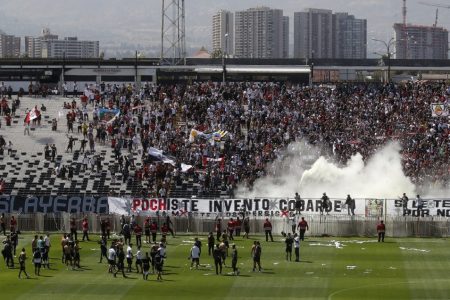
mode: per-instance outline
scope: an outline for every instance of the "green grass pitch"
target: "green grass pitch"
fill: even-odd
[[[68,270],[61,264],[60,234],[52,234],[51,270],[43,269],[39,278],[33,275],[34,268],[31,262],[31,235],[20,236],[18,251],[25,246],[29,258],[27,262],[27,272],[32,275],[32,279],[18,279],[18,269],[7,269],[4,263],[0,263],[0,291],[1,299],[81,299],[186,299],[450,299],[450,264],[449,243],[447,239],[412,238],[396,239],[387,237],[385,243],[379,243],[373,238],[319,238],[309,237],[301,245],[301,262],[287,262],[285,258],[285,249],[282,237],[276,237],[274,242],[266,242],[262,236],[253,237],[262,243],[262,261],[263,273],[253,273],[250,251],[253,240],[234,239],[239,252],[238,264],[241,272],[239,276],[227,275],[232,268],[225,268],[222,276],[215,275],[213,260],[207,254],[206,236],[200,236],[203,244],[201,260],[202,267],[198,270],[190,270],[189,252],[194,236],[178,236],[174,238],[168,238],[167,258],[162,282],[156,282],[156,275],[149,275],[149,281],[144,281],[141,276],[130,272],[128,280],[119,275],[115,278],[107,272],[106,263],[98,264],[100,252],[97,242],[98,236],[91,235],[92,242],[81,242],[81,260],[82,270]],[[148,251],[148,245],[144,244],[144,250]]]

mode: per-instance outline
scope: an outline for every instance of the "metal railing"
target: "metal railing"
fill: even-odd
[[[102,219],[109,219],[111,232],[118,234],[121,230],[119,215],[80,214],[59,213],[53,214],[34,213],[36,214],[14,214],[18,222],[17,228],[22,232],[70,232],[70,218],[75,218],[79,232],[83,218],[87,217],[89,222],[89,232],[94,233],[100,233],[100,223]],[[325,236],[348,237],[354,236],[367,237],[376,236],[376,227],[380,219],[376,217],[337,215],[302,215],[309,224],[308,236]],[[387,216],[383,218],[386,226],[386,235],[394,237],[449,237],[450,219],[445,217],[428,217],[420,218],[408,216]],[[184,216],[171,216],[174,231],[180,234],[205,234],[209,232],[215,232],[216,218],[188,215]],[[280,217],[269,218],[273,227],[273,234],[278,235],[292,231],[292,219]],[[263,226],[264,218],[250,216],[250,234],[264,234]],[[157,222],[160,228],[165,221],[165,216],[154,217],[150,218]],[[136,216],[135,221],[142,226],[145,220],[146,216]],[[228,218],[221,219],[222,229],[226,228]],[[5,219],[7,226],[12,214],[6,214]]]

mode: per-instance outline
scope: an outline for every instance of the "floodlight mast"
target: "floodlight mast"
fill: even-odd
[[[186,47],[185,32],[186,34],[185,25],[185,0],[162,0],[162,8],[161,39],[160,63],[164,65],[182,65],[186,64]]]

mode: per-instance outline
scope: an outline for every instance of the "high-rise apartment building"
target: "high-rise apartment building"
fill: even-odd
[[[234,56],[234,18],[233,13],[225,10],[221,10],[213,16],[212,48],[214,54],[220,52],[226,54],[228,56]]]
[[[396,52],[395,57],[398,59],[448,59],[448,32],[445,28],[432,26],[423,26],[407,24],[406,26],[398,23],[394,25],[396,44]]]
[[[8,35],[2,32],[0,32],[0,58],[20,57],[20,53],[21,41],[20,37],[16,37],[12,35]]]
[[[25,37],[25,50],[30,58],[60,58],[64,57],[69,58],[99,58],[99,41],[81,41],[76,37],[67,37],[62,40],[56,35],[51,34],[49,29],[44,29],[42,32],[42,36],[37,38],[29,37]]]
[[[299,58],[333,58],[333,49],[332,45],[333,41],[333,19],[331,10],[309,8],[303,12],[294,12],[294,57]]]
[[[283,43],[282,58],[289,58],[289,27],[290,29],[289,22],[289,17],[287,16],[283,16]]]
[[[24,40],[25,42],[25,55],[30,58],[41,58],[41,39],[39,38],[34,37],[30,36],[25,36]]]
[[[258,7],[248,9],[244,11],[239,11],[235,13],[235,56],[239,58],[285,58],[288,51],[284,50],[286,43],[286,39],[288,45],[289,32],[285,32],[283,24],[284,24],[283,11],[279,9],[273,9],[266,7]]]
[[[367,19],[358,19],[347,13],[335,13],[333,16],[333,57],[341,59],[363,59],[367,58]]]
[[[64,57],[69,58],[95,58],[99,57],[99,41],[80,41],[75,37],[67,37],[62,40],[42,40],[42,58],[60,58]]]
[[[58,40],[58,35],[51,34],[50,29],[48,28],[43,28],[42,31],[42,35],[39,37],[26,36],[24,40],[25,40],[25,52],[28,57],[33,58],[42,58],[42,43],[43,41],[54,40]]]
[[[309,8],[303,12],[294,12],[294,57],[299,58],[326,58],[349,59],[363,59],[367,57],[367,21],[364,19],[358,19],[347,13],[337,13],[333,14],[331,10]]]

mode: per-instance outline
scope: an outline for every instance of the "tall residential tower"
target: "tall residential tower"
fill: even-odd
[[[6,34],[0,31],[0,58],[6,58],[19,57],[20,55],[20,49],[21,41],[20,37],[18,37],[11,35]]]
[[[289,43],[289,33],[286,29],[286,20],[289,19],[283,17],[283,11],[279,9],[273,9],[266,7],[257,7],[248,9],[244,11],[239,11],[235,13],[235,56],[239,58],[288,58],[288,52],[285,48]]]
[[[212,49],[213,53],[218,53],[219,51],[229,56],[234,56],[234,18],[233,13],[225,10],[221,10],[213,16],[212,44]]]
[[[364,19],[358,19],[347,13],[337,13],[333,14],[331,10],[309,8],[302,12],[294,12],[294,58],[326,58],[349,59],[363,59],[367,57],[367,21]]]
[[[331,10],[309,8],[303,12],[294,12],[294,57],[299,58],[333,58],[333,49],[332,45],[333,41],[333,19]]]
[[[367,19],[356,19],[354,16],[347,13],[335,13],[333,16],[333,57],[341,59],[363,59],[367,58]]]

